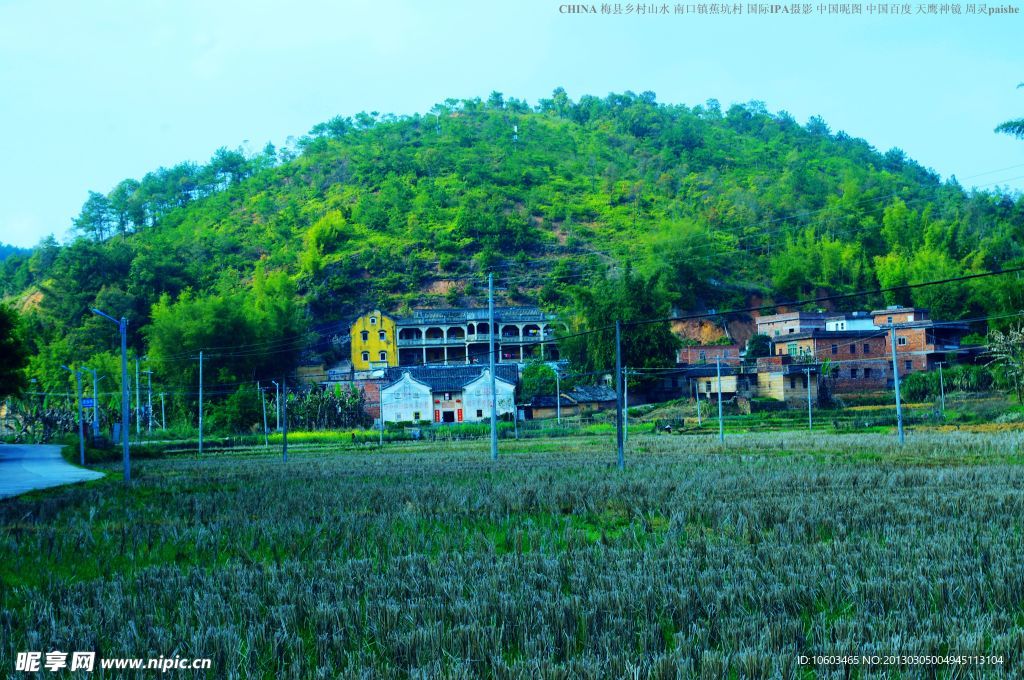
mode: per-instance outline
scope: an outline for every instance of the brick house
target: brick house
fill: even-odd
[[[874,322],[885,334],[887,354],[891,352],[890,343],[890,327],[895,327],[897,366],[901,376],[914,371],[933,370],[939,362],[946,361],[949,354],[966,355],[971,352],[961,347],[961,338],[969,332],[969,325],[965,323],[949,322],[936,322],[930,319],[927,309],[894,305],[884,309],[871,311]]]
[[[677,353],[677,363],[682,364],[693,365],[714,364],[720,358],[722,365],[738,366],[741,362],[741,346],[736,344],[728,345],[694,345],[681,347]]]
[[[815,329],[806,332],[792,334],[785,337],[785,342],[775,343],[775,356],[807,361],[822,362],[826,360],[830,362],[835,392],[852,392],[868,389],[885,389],[891,377],[891,362],[884,330],[861,330],[831,331]]]

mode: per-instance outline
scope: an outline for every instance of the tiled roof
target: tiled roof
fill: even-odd
[[[615,390],[604,386],[579,386],[565,393],[565,396],[577,403],[586,402],[602,402],[615,401],[617,398]]]
[[[489,314],[488,308],[451,308],[449,309],[419,309],[413,310],[410,316],[396,319],[397,326],[403,326],[433,324],[458,324],[472,322],[487,321]],[[555,319],[554,315],[548,314],[536,307],[495,307],[495,322],[530,322],[549,321]]]
[[[461,365],[457,366],[417,366],[395,367],[387,369],[384,381],[385,388],[399,381],[405,373],[409,373],[412,378],[429,386],[434,392],[458,391],[480,376],[487,367],[479,365]],[[518,369],[516,365],[508,364],[496,364],[495,369],[496,377],[513,385],[517,385],[518,377]]]

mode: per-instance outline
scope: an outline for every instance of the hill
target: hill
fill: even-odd
[[[714,100],[695,107],[658,103],[652,93],[570,98],[560,89],[534,106],[494,93],[486,100],[447,100],[424,115],[398,116],[364,113],[319,124],[293,146],[249,155],[221,148],[206,165],[182,163],[89,195],[75,224],[77,238],[64,246],[46,239],[29,254],[13,254],[0,263],[0,291],[26,309],[36,376],[65,385],[58,363],[79,359],[102,364],[117,346],[114,332],[88,308],[130,317],[131,346],[154,359],[159,371],[189,379],[188,358],[195,348],[233,348],[217,374],[223,384],[280,371],[310,351],[331,359],[352,315],[371,306],[397,311],[420,305],[483,304],[485,272],[493,270],[508,302],[534,302],[558,311],[573,303],[573,286],[589,287],[626,263],[641,277],[658,278],[657,290],[678,309],[729,309],[756,299],[786,300],[824,291],[847,292],[997,269],[1024,261],[1024,199],[997,191],[968,191],[914,162],[897,148],[881,153],[864,140],[831,130],[819,117],[801,125],[785,112],[771,113],[757,101],[723,110]],[[996,277],[958,285],[917,289],[900,298],[850,300],[852,308],[896,301],[930,306],[936,318],[972,318],[1024,308],[1018,287]]]

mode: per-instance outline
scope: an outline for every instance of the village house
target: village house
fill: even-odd
[[[687,365],[715,364],[716,360],[720,360],[723,365],[739,365],[742,359],[741,355],[743,348],[738,344],[730,344],[724,345],[716,344],[714,345],[690,345],[681,347],[677,353],[677,363]]]
[[[488,364],[490,336],[488,319],[489,313],[486,308],[454,308],[450,309],[417,309],[406,317],[391,317],[374,310],[357,318],[350,327],[352,365],[355,372],[399,366]],[[555,317],[535,307],[500,307],[495,309],[494,343],[496,363],[523,363],[532,359],[557,360],[559,356],[555,338]]]
[[[484,366],[418,366],[388,368],[380,391],[381,414],[385,422],[408,422],[429,421],[437,423],[479,422],[490,418],[492,401],[490,370]],[[498,416],[513,413],[515,406],[515,390],[519,369],[514,365],[500,365],[495,368],[495,382]]]
[[[930,319],[927,309],[893,305],[884,309],[872,311],[874,323],[886,333],[887,352],[889,348],[891,328],[895,327],[897,366],[901,376],[914,371],[933,370],[939,362],[947,361],[950,355],[960,358],[968,358],[977,349],[961,348],[961,338],[969,332],[969,324],[954,322],[937,322]]]
[[[809,331],[787,335],[784,342],[775,344],[775,356],[788,358],[795,361],[830,362],[835,392],[851,392],[867,389],[885,389],[891,377],[891,366],[885,330],[839,330],[831,331],[815,329]]]
[[[756,321],[756,329],[758,334],[767,336],[775,341],[781,337],[816,329],[825,330],[826,319],[834,315],[818,312],[810,312],[796,311],[758,317]]]

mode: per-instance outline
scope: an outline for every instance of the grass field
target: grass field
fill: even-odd
[[[398,443],[382,450],[294,446],[287,463],[257,447],[199,459],[180,456],[139,460],[131,487],[121,484],[116,463],[100,465],[112,475],[95,482],[0,502],[0,668],[9,673],[18,650],[95,650],[102,656],[184,656],[213,658],[211,677],[820,677],[846,677],[844,668],[799,667],[799,654],[994,654],[1004,658],[1000,668],[934,668],[939,678],[1019,673],[1024,652],[1024,439],[1019,432],[912,434],[903,450],[895,448],[892,435],[809,435],[797,432],[731,436],[723,449],[712,436],[631,436],[625,473],[614,467],[614,448],[607,437],[502,441],[503,457],[493,464],[482,442]],[[872,670],[902,677],[928,675],[922,666]]]

